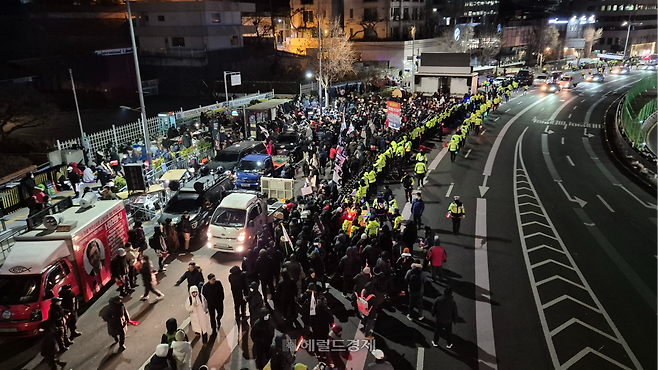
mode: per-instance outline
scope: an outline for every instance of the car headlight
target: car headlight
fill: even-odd
[[[246,238],[246,232],[245,230],[241,230],[237,238],[237,241],[242,242],[244,242]]]
[[[238,252],[241,252],[245,249],[241,246],[240,246],[236,248],[237,253]]]
[[[212,233],[211,232],[207,232],[207,237],[209,241],[212,237]]]

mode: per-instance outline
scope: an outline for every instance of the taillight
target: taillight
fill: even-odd
[[[246,231],[242,230],[239,234],[237,238],[238,241],[241,242],[245,241],[246,237]]]
[[[41,309],[36,309],[32,311],[30,315],[30,322],[39,322],[43,320],[43,317]]]

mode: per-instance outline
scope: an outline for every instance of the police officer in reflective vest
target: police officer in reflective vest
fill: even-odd
[[[423,182],[426,172],[426,166],[425,162],[420,161],[416,163],[415,168],[415,172],[419,182],[419,187],[423,187]]]
[[[453,227],[453,234],[459,234],[459,230],[460,226],[461,218],[465,216],[465,209],[463,205],[460,200],[460,196],[454,196],[454,200],[449,206],[448,210],[450,214],[450,218],[452,219]]]

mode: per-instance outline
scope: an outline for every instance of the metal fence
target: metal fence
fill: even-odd
[[[110,129],[87,135],[90,151],[94,153],[99,150],[104,149],[108,142],[113,142],[117,145],[124,142],[133,143],[140,141],[143,137],[143,129],[141,120],[119,126],[113,125]],[[237,99],[228,101],[228,108],[249,104],[253,100],[269,99],[274,97],[274,91],[264,93],[259,93],[253,94]],[[150,138],[156,138],[163,136],[165,128],[160,126],[157,117],[147,118],[147,125]],[[199,116],[201,112],[211,110],[212,105],[206,107],[196,108],[186,111],[176,112],[177,119],[181,119]],[[65,141],[57,141],[57,146],[59,150],[69,149],[82,146],[81,138],[76,138]],[[217,103],[217,108],[226,109],[227,103]]]
[[[621,125],[626,135],[636,147],[641,145],[646,141],[644,135],[641,122],[645,119],[654,112],[656,108],[655,97],[655,91],[652,99],[646,102],[642,101],[647,97],[646,91],[651,90],[656,91],[657,82],[655,77],[649,77],[639,81],[627,92],[621,114]],[[648,108],[644,108],[648,105]]]

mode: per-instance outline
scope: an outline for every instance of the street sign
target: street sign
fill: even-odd
[[[241,74],[237,73],[239,74],[232,74],[231,77],[231,86],[234,86],[241,85]]]

